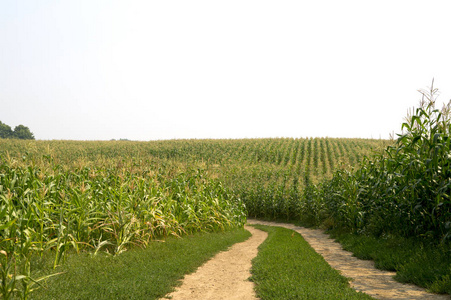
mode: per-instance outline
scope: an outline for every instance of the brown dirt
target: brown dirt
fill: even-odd
[[[258,246],[267,238],[267,233],[245,225],[245,229],[251,232],[252,236],[244,242],[235,244],[227,251],[221,252],[202,266],[194,273],[185,276],[181,286],[174,292],[166,296],[175,300],[182,299],[196,299],[209,300],[258,299],[255,295],[253,283],[247,279],[250,277],[251,261],[258,253]]]
[[[329,238],[322,230],[299,227],[292,224],[277,223],[254,220],[248,220],[248,224],[259,224],[273,226],[280,226],[294,230],[302,235],[315,251],[323,256],[326,261],[334,268],[340,271],[342,275],[351,279],[350,284],[355,290],[363,292],[377,299],[450,299],[449,295],[440,295],[432,294],[421,288],[410,284],[403,284],[398,282],[393,279],[395,273],[376,269],[372,261],[361,260],[353,257],[351,252],[343,250],[340,244]]]

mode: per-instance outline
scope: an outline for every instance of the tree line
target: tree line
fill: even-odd
[[[35,138],[33,134],[27,126],[21,125],[16,126],[13,131],[12,129],[9,125],[5,124],[0,121],[0,138],[7,139],[29,139],[34,140]]]

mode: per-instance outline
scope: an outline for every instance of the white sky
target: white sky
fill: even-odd
[[[20,124],[28,126],[37,139],[106,140],[124,138],[140,140],[187,138],[324,137],[340,137],[387,138],[390,133],[399,131],[408,108],[418,104],[421,95],[416,91],[430,86],[433,78],[442,95],[438,99],[446,103],[451,97],[451,1],[400,1],[326,0],[303,1],[265,0],[147,1],[70,1],[2,0],[0,4],[0,121],[13,127]]]

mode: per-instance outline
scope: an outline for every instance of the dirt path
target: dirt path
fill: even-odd
[[[252,237],[244,242],[235,244],[227,251],[218,254],[212,259],[203,265],[194,273],[186,275],[181,286],[174,292],[166,296],[175,300],[182,299],[211,299],[209,300],[257,299],[254,292],[254,286],[252,282],[247,279],[250,277],[251,261],[258,253],[257,247],[267,238],[267,233],[252,227],[245,226],[246,229],[252,233]]]
[[[292,224],[277,223],[254,220],[248,220],[248,224],[260,224],[272,226],[281,226],[287,228],[292,229],[301,234],[317,253],[321,254],[328,263],[334,268],[340,271],[342,275],[352,279],[351,286],[358,291],[361,291],[377,299],[451,299],[446,295],[438,295],[427,293],[425,290],[414,285],[399,283],[393,279],[395,273],[376,269],[373,262],[358,259],[352,256],[352,253],[342,249],[340,244],[331,239],[321,230],[310,229],[296,226]]]

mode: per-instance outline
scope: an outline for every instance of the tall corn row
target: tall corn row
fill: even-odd
[[[451,237],[451,179],[451,140],[450,136],[451,128],[450,103],[441,110],[435,107],[437,90],[432,87],[429,91],[421,91],[423,97],[419,107],[413,110],[402,125],[402,131],[394,145],[387,147],[384,153],[373,156],[372,159],[364,158],[356,171],[337,170],[332,179],[324,182],[319,187],[313,187],[312,193],[308,196],[312,199],[317,199],[321,203],[320,208],[313,208],[304,215],[305,218],[320,217],[314,222],[318,223],[327,221],[330,226],[341,227],[378,236],[386,234],[400,235],[407,237],[413,236],[434,241],[449,241]],[[358,159],[351,149],[359,149],[343,144],[353,161]],[[307,198],[302,201],[308,202]]]

